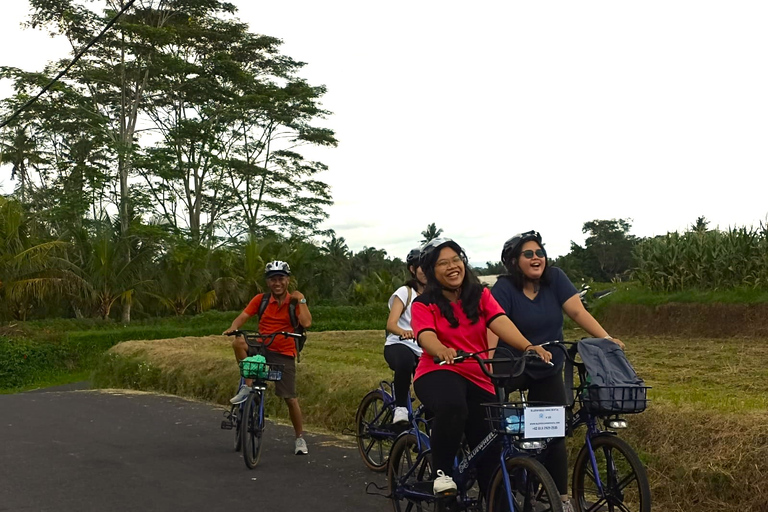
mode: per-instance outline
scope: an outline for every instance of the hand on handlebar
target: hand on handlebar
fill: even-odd
[[[534,352],[545,362],[551,365],[552,354],[540,345],[532,345],[534,346],[528,347],[527,351]]]
[[[457,356],[457,353],[455,349],[441,345],[434,355],[434,360],[437,362],[438,359],[446,364],[453,364],[454,360]]]

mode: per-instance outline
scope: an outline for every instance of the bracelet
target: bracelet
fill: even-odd
[[[533,344],[529,344],[528,346],[523,349],[523,352],[528,351],[531,347],[535,347],[534,346]]]
[[[610,335],[606,335],[604,338],[604,339],[613,340],[613,337]]]

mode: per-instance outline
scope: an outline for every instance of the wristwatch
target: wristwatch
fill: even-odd
[[[300,304],[306,304],[307,302],[306,298],[303,298],[297,302]]]

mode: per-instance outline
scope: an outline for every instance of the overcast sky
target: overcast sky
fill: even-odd
[[[498,260],[502,243],[516,232],[539,229],[552,256],[567,253],[571,241],[583,243],[582,224],[593,219],[631,218],[633,235],[650,236],[684,229],[702,215],[719,227],[756,225],[768,217],[768,29],[768,1],[527,2],[349,1],[285,0],[277,2],[232,1],[253,31],[284,39],[283,53],[308,63],[302,74],[312,83],[328,86],[323,105],[334,114],[320,124],[336,130],[340,146],[306,153],[331,167],[321,178],[332,186],[335,204],[325,225],[344,237],[353,251],[371,245],[401,258],[422,239],[420,234],[431,221],[464,246],[474,265]],[[66,49],[41,33],[18,27],[28,11],[27,0],[4,0],[0,24],[0,64],[40,70],[46,61],[65,55]],[[0,181],[8,186],[9,171],[4,168]],[[0,96],[10,94],[5,85]]]

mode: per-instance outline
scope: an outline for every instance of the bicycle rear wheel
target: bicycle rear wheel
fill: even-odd
[[[509,477],[506,483],[501,467],[497,468],[492,478],[488,493],[488,512],[563,512],[563,506],[556,485],[548,472],[541,463],[532,458],[525,456],[509,457],[505,462]],[[507,483],[511,492],[512,509],[510,507],[510,501],[507,491]]]
[[[243,456],[246,466],[250,469],[254,468],[258,463],[261,455],[264,424],[264,420],[259,411],[260,409],[259,405],[260,393],[255,392],[250,394],[243,408],[243,416],[241,420],[241,432]]]
[[[240,404],[236,404],[231,407],[230,414],[230,420],[234,425],[234,450],[238,453],[241,449],[242,442],[241,431],[241,423],[242,409]]]
[[[591,440],[600,481],[603,488],[602,493],[598,488],[596,476],[593,469],[587,445],[583,446],[576,459],[572,480],[572,491],[578,512],[618,511],[627,512],[651,512],[651,495],[646,471],[638,456],[628,443],[613,435],[600,435]]]
[[[393,444],[395,435],[393,431],[389,434],[381,431],[385,431],[384,426],[392,423],[393,415],[393,407],[385,405],[383,391],[375,390],[370,392],[364,397],[359,406],[356,415],[357,444],[359,452],[366,466],[373,471],[382,472],[386,470],[389,454]],[[376,431],[372,435],[371,430]]]
[[[420,456],[416,437],[412,434],[407,434],[397,439],[392,449],[388,469],[388,486],[394,512],[433,512],[437,510],[437,504],[434,498],[422,500],[403,497],[404,490],[419,491],[431,496],[432,492],[432,465],[431,454],[428,450]]]

